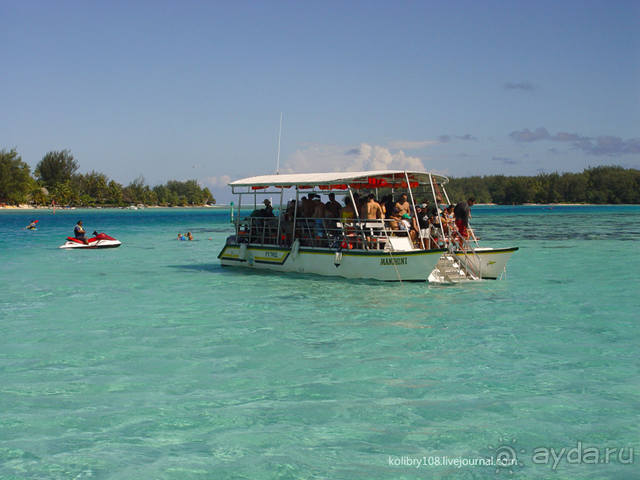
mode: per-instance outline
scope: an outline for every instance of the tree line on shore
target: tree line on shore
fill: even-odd
[[[29,165],[25,163],[15,149],[7,151],[3,149],[0,153],[0,203],[17,205],[27,203],[38,205],[51,205],[54,201],[56,205],[83,206],[121,206],[135,204],[167,206],[180,206],[214,204],[215,200],[208,188],[201,188],[196,180],[179,181],[171,180],[165,184],[152,187],[146,185],[143,177],[139,177],[125,186],[109,178],[105,174],[93,171],[85,174],[78,173],[79,165],[69,150],[52,151],[45,154],[32,173]]]
[[[640,204],[640,170],[628,169],[618,166],[599,166],[585,169],[582,173],[541,173],[535,176],[509,176],[499,175],[452,178],[446,188],[451,197],[460,200],[475,196],[476,202],[508,205],[530,203],[582,203],[605,204]]]
[[[50,205],[54,200],[57,205],[90,206],[120,206],[134,204],[173,206],[202,205],[216,202],[208,188],[201,188],[196,180],[179,181],[172,180],[163,185],[149,187],[141,176],[125,186],[110,179],[105,175],[94,171],[84,174],[77,173],[79,165],[68,150],[48,152],[38,164],[32,174],[30,168],[15,150],[0,150],[0,203],[12,204],[29,203],[39,205]],[[451,198],[458,200],[473,197],[480,203],[508,204],[545,203],[640,204],[640,170],[613,166],[599,166],[586,169],[580,173],[542,173],[535,176],[510,176],[498,175],[451,178],[447,188]]]

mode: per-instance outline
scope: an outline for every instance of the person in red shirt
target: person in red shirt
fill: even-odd
[[[463,240],[468,240],[469,236],[468,223],[471,216],[470,208],[475,204],[475,200],[472,196],[465,202],[461,202],[457,204],[454,208],[455,224],[457,228],[459,233]]]

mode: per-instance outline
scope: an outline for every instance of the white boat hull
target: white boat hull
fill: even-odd
[[[502,248],[478,247],[474,249],[474,253],[470,253],[466,254],[459,251],[455,252],[457,259],[461,261],[467,259],[474,273],[479,277],[485,279],[499,279],[505,270],[507,262],[513,253],[518,250],[518,247]]]
[[[331,249],[307,248],[303,247],[290,249],[278,247],[240,244],[231,244],[225,246],[218,256],[222,265],[287,272],[305,273],[348,278],[371,279],[386,281],[426,281],[444,250],[416,250],[391,253],[383,250],[357,251],[347,251],[337,252]]]

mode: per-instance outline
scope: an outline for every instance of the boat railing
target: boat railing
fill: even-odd
[[[295,222],[287,216],[280,217],[249,217],[239,220],[237,224],[236,239],[240,243],[288,247],[292,245],[294,239],[299,239],[301,246],[342,249],[403,251],[419,249],[440,248],[444,242],[426,229],[420,232],[412,224],[396,219],[362,219],[314,218],[296,217]]]
[[[456,258],[456,252],[461,254],[462,258],[458,258],[458,262],[469,278],[476,279],[481,278],[482,274],[482,263],[475,249],[479,246],[475,234],[469,226],[468,231],[471,237],[467,238],[460,234],[454,223],[452,226],[454,234],[449,246],[452,258]]]

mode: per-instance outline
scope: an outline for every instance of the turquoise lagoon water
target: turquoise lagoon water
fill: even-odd
[[[475,207],[473,222],[485,245],[521,247],[510,262],[507,279],[454,287],[368,282],[295,275],[276,275],[219,267],[216,256],[230,230],[227,212],[215,210],[122,210],[0,212],[0,479],[223,479],[604,478],[640,478],[640,391],[639,328],[640,207],[621,207]],[[65,251],[57,249],[79,218],[89,231],[105,231],[124,242],[119,250]],[[514,467],[432,464],[486,458],[505,452],[518,456]],[[593,456],[575,461],[577,448],[598,448],[600,464],[589,464]],[[549,463],[534,463],[535,449],[546,449]],[[195,242],[177,242],[177,232],[193,231]],[[38,232],[22,229],[33,217],[40,220]],[[557,454],[576,451],[553,465],[551,449]],[[623,452],[603,461],[605,447]],[[433,465],[408,466],[420,458]]]

